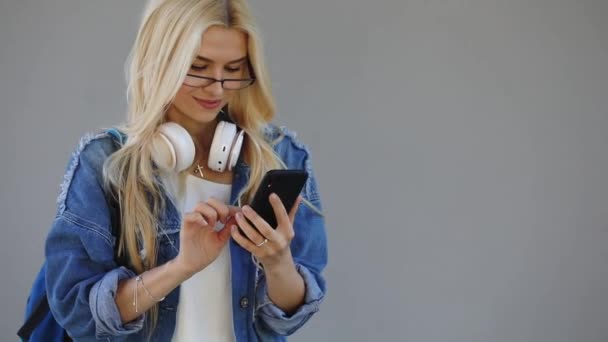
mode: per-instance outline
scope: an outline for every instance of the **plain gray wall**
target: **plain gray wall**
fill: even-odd
[[[417,0],[385,1],[339,0],[278,1],[251,1],[266,41],[266,51],[279,111],[277,122],[292,128],[310,146],[327,217],[331,261],[326,273],[330,292],[320,311],[292,340],[297,341],[526,341],[535,342],[608,341],[608,65],[608,2],[604,0]],[[14,340],[28,290],[42,260],[44,239],[55,212],[55,201],[66,162],[82,133],[121,122],[125,108],[123,64],[133,40],[143,1],[1,0],[0,5],[0,88],[2,177],[0,210],[4,234],[0,242],[0,264],[2,275],[0,341]]]

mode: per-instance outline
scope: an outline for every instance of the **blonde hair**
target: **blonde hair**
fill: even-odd
[[[275,110],[267,71],[263,60],[261,40],[245,0],[151,0],[146,7],[128,63],[128,114],[126,124],[121,127],[128,137],[124,145],[109,157],[104,166],[104,183],[115,195],[119,204],[122,228],[118,243],[118,256],[125,256],[137,273],[156,267],[157,257],[157,230],[158,218],[165,207],[162,185],[157,182],[158,172],[152,167],[152,144],[159,125],[165,121],[165,113],[181,86],[184,78],[199,50],[202,36],[206,29],[215,24],[244,31],[248,37],[248,55],[256,80],[252,86],[238,92],[228,103],[230,118],[247,133],[242,154],[250,168],[249,181],[237,197],[248,203],[266,171],[284,166],[269,143],[264,138],[263,127],[273,119]],[[158,309],[156,305],[152,310],[152,331],[156,323]],[[146,251],[145,259],[138,253],[141,246]]]

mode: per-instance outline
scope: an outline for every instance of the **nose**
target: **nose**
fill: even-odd
[[[223,89],[221,83],[222,82],[217,81],[219,82],[215,82],[204,88],[205,92],[209,93],[211,95],[215,98],[216,98],[220,97],[223,93]]]

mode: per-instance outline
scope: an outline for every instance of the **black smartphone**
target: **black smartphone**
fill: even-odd
[[[271,204],[268,199],[271,193],[276,193],[281,200],[288,214],[293,206],[297,198],[304,186],[308,177],[308,173],[304,170],[296,169],[289,169],[287,170],[278,169],[268,171],[263,178],[258,188],[250,205],[253,210],[259,215],[273,228],[277,228],[277,221]]]

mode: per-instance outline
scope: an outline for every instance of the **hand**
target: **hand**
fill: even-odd
[[[244,206],[241,213],[236,213],[236,221],[244,233],[244,237],[235,226],[232,226],[232,236],[237,243],[256,257],[264,267],[267,272],[269,268],[277,267],[281,265],[293,265],[293,260],[291,255],[290,244],[295,235],[293,227],[293,222],[299,205],[302,199],[300,194],[295,202],[289,214],[287,213],[285,208],[278,196],[274,193],[270,195],[269,200],[273,208],[274,213],[277,219],[277,226],[275,230],[249,206]],[[253,223],[253,227],[245,218],[246,217]]]
[[[225,227],[228,221],[235,222],[229,218],[234,215],[240,208],[229,206],[214,198],[210,198],[206,203],[201,202],[197,204],[193,211],[184,215],[180,235],[180,249],[176,261],[180,267],[189,277],[205,268],[215,260],[229,239],[230,235],[230,230]],[[221,230],[215,231],[217,221],[225,224]]]

